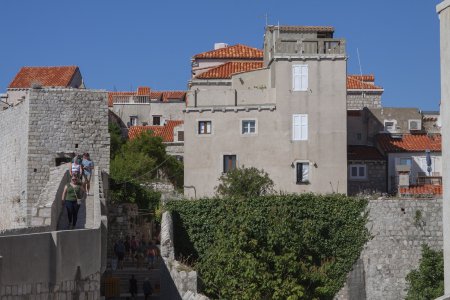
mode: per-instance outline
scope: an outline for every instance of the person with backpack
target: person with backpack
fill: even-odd
[[[71,182],[66,185],[63,192],[62,197],[62,203],[65,207],[67,211],[69,224],[69,229],[75,228],[77,221],[77,217],[79,208],[84,191],[84,189],[81,184],[77,176],[73,175],[71,178]]]
[[[90,158],[90,157],[89,153],[84,153],[83,156],[82,163],[81,163],[83,170],[83,177],[85,181],[84,182],[87,193],[87,195],[90,195],[90,185],[92,174],[93,174],[94,164]]]
[[[77,176],[79,180],[83,179],[81,178],[83,170],[82,163],[82,159],[81,155],[77,155],[79,156],[75,156],[72,161],[70,171],[70,176],[73,177],[74,175]]]

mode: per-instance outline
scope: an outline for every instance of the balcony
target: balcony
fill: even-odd
[[[151,100],[150,96],[146,95],[142,96],[132,95],[133,96],[123,95],[114,95],[113,98],[113,104],[148,104],[152,101]]]
[[[275,41],[275,46],[270,49],[271,55],[289,55],[312,56],[342,55],[346,55],[346,43],[344,39],[336,39],[324,38],[322,39],[291,40],[283,40],[283,39]]]

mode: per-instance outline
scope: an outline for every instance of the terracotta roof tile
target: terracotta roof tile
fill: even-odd
[[[382,155],[375,147],[359,145],[350,145],[349,147],[348,145],[348,150],[347,154],[348,156],[348,160],[383,160],[385,159]]]
[[[390,134],[378,134],[377,137],[377,142],[381,149],[386,152],[421,152],[429,149],[430,151],[441,152],[441,134],[426,135],[428,134],[405,134],[400,138],[392,138]]]
[[[347,89],[353,89],[376,90],[380,90],[384,88],[375,85],[374,82],[374,76],[372,75],[348,75],[347,78]]]
[[[152,131],[154,136],[162,137],[163,142],[174,142],[174,128],[184,123],[182,120],[168,120],[164,126],[133,126],[129,128],[128,135],[129,139],[131,140],[137,137],[144,132]]]
[[[141,96],[150,95],[151,91],[150,87],[142,86],[144,87],[138,87],[137,91],[137,95]]]
[[[45,87],[68,87],[74,76],[78,70],[79,70],[77,66],[60,66],[56,67],[22,67],[13,80],[10,84],[8,88],[31,88],[32,84],[38,84]]]
[[[263,61],[259,62],[229,62],[213,68],[206,72],[202,73],[194,78],[201,79],[230,79],[232,75],[237,73],[244,72],[252,71],[257,69],[261,69],[263,66]]]
[[[205,52],[198,54],[194,55],[194,58],[199,59],[244,59],[246,60],[251,59],[255,59],[262,60],[263,56],[263,50],[251,47],[244,45],[238,44],[236,45]]]
[[[443,191],[442,185],[437,185],[428,184],[424,185],[416,185],[408,187],[401,187],[399,190],[400,194],[405,195],[442,195],[442,189]]]

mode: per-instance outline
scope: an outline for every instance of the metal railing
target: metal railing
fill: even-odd
[[[146,95],[142,96],[138,96],[134,95],[132,96],[114,95],[113,98],[113,103],[116,104],[147,104],[151,102],[151,100],[150,96]]]

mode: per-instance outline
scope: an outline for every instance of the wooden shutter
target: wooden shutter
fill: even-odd
[[[302,114],[304,115],[300,115],[301,127],[301,140],[307,140],[308,138],[308,115],[306,114]]]
[[[303,91],[307,91],[308,89],[308,65],[301,65],[301,86],[300,90]]]

